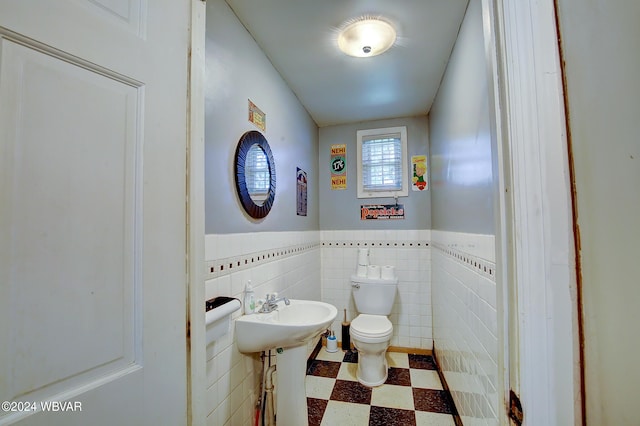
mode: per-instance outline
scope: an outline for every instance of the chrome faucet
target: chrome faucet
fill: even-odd
[[[277,292],[272,294],[267,294],[265,302],[262,305],[258,313],[269,313],[277,309],[278,307],[277,303],[281,301],[285,301],[285,306],[290,304],[289,298],[283,297],[277,298]]]

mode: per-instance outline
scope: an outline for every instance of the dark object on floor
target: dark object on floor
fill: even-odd
[[[347,320],[346,307],[344,310],[344,319],[342,323],[342,350],[350,350],[350,324]]]

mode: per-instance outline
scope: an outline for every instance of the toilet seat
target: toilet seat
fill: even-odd
[[[351,337],[364,343],[379,343],[389,340],[393,332],[393,325],[386,316],[378,315],[361,314],[351,322],[350,331]]]

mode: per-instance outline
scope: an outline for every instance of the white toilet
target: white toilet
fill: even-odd
[[[388,366],[385,355],[393,332],[393,326],[387,317],[391,312],[397,287],[397,278],[389,279],[374,279],[353,275],[351,278],[352,292],[357,310],[360,314],[351,322],[350,329],[351,340],[358,351],[358,358],[357,379],[361,384],[371,387],[382,385],[387,380]]]

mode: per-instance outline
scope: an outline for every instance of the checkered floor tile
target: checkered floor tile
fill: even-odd
[[[454,426],[454,408],[449,393],[443,389],[432,357],[428,355],[420,355],[392,352],[386,354],[389,368],[387,381],[383,385],[372,388],[361,385],[356,379],[357,363],[357,352],[353,351],[329,353],[323,347],[315,360],[309,362],[306,379],[306,389],[309,418],[309,426],[367,426],[386,425],[419,426],[423,425],[438,426]]]

